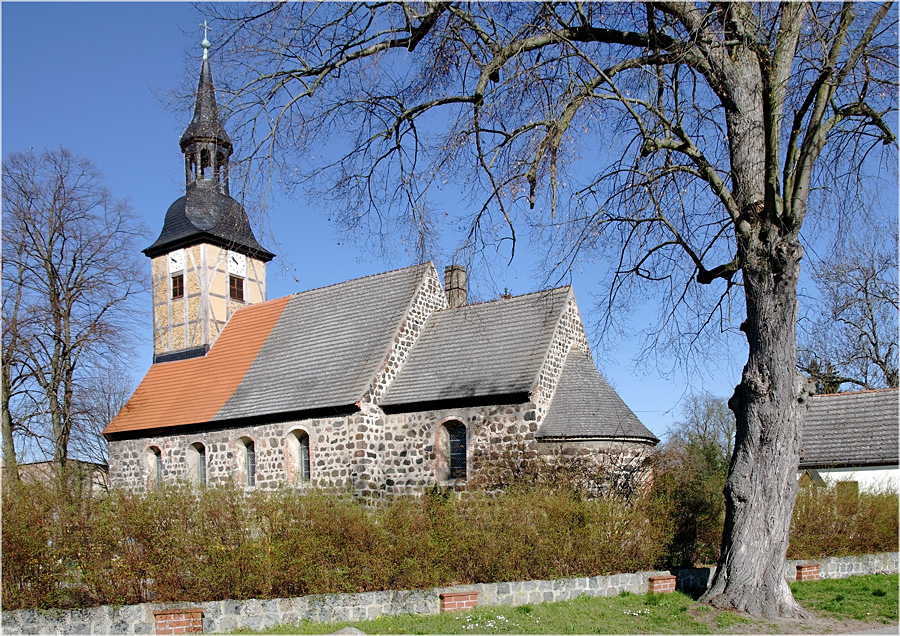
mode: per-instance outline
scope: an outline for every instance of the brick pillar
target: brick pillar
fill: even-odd
[[[159,635],[189,634],[194,633],[203,633],[202,618],[203,614],[202,609],[196,608],[181,608],[179,609],[167,609],[154,612],[155,620],[155,633]]]
[[[820,564],[816,563],[810,564],[798,564],[796,567],[796,581],[815,581],[820,580]]]
[[[670,593],[675,591],[676,587],[676,576],[672,575],[665,575],[661,576],[653,576],[649,577],[649,593]]]
[[[477,606],[478,591],[471,592],[454,592],[440,593],[440,611],[445,612],[457,610],[470,609]]]

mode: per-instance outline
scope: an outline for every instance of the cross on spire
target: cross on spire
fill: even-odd
[[[207,24],[207,20],[204,20],[204,24],[200,25],[204,30],[204,38],[200,45],[204,48],[203,55],[203,60],[208,59],[208,51],[210,47],[210,43],[207,37],[207,33],[210,28]]]

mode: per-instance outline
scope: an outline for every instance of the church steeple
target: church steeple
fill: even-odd
[[[203,46],[204,50],[193,116],[179,143],[185,158],[185,194],[173,202],[166,213],[161,233],[155,242],[143,251],[150,258],[153,302],[154,362],[158,363],[204,355],[233,312],[245,305],[266,301],[266,264],[276,256],[256,241],[247,213],[241,204],[229,195],[229,158],[232,153],[232,143],[219,117],[208,54],[209,42],[204,35]]]
[[[205,34],[202,44],[204,50],[193,116],[191,121],[180,140],[180,146],[185,156],[186,189],[196,184],[204,186],[213,186],[224,194],[229,194],[229,158],[232,153],[232,143],[224,128],[219,116],[208,53],[210,44]]]

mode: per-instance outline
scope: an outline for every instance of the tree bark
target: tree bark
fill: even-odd
[[[18,474],[16,453],[12,435],[12,417],[10,412],[9,395],[10,389],[9,370],[6,364],[2,370],[2,387],[0,387],[2,404],[2,422],[0,430],[3,439],[2,444],[2,454],[4,466],[3,480],[8,484],[18,480]]]
[[[793,598],[785,577],[785,563],[793,505],[798,488],[796,473],[799,461],[801,421],[805,413],[809,390],[795,366],[796,354],[797,284],[802,249],[796,237],[791,236],[766,245],[765,239],[757,237],[746,251],[750,264],[744,268],[744,278],[747,318],[742,327],[749,342],[749,356],[740,381],[729,403],[736,416],[737,430],[735,449],[725,489],[726,513],[721,555],[717,571],[710,588],[702,599],[716,606],[747,612],[755,616],[799,617],[806,614]],[[771,235],[778,232],[770,226]]]

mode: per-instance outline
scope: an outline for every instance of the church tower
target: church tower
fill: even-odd
[[[205,36],[202,45],[204,50],[193,118],[179,141],[184,160],[186,193],[171,205],[166,214],[163,229],[155,242],[142,252],[151,258],[154,363],[190,358],[204,355],[234,311],[239,307],[266,301],[266,264],[276,256],[261,246],[254,236],[246,211],[229,193],[229,158],[232,153],[232,143],[219,118],[208,53],[210,42]]]

